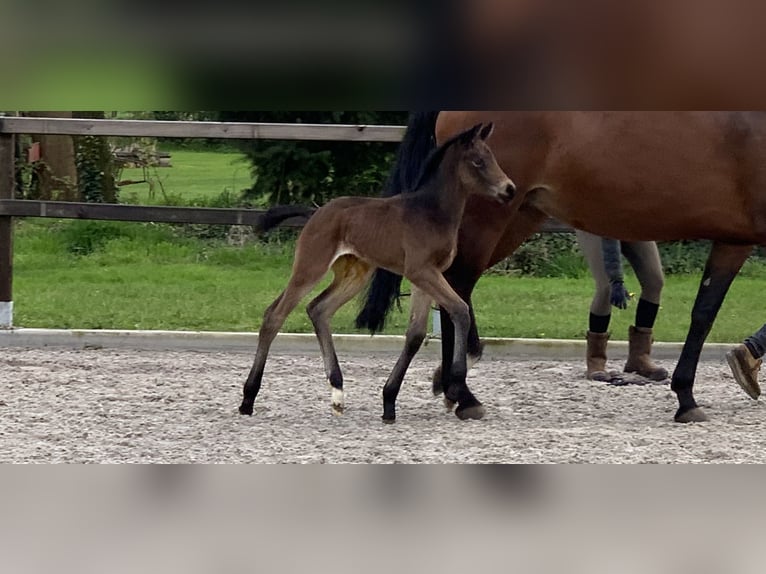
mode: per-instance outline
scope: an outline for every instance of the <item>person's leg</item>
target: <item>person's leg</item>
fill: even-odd
[[[635,324],[629,328],[629,356],[624,369],[625,372],[634,373],[654,381],[665,381],[668,377],[668,371],[652,362],[651,358],[651,349],[653,341],[653,329],[659,309],[662,289],[664,285],[664,275],[657,245],[653,242],[623,242],[623,253],[633,268],[641,286],[641,292],[636,311]]]
[[[602,247],[602,238],[582,231],[577,230],[576,236],[595,283],[595,290],[590,309],[587,339],[586,364],[586,375],[590,380],[607,381],[612,379],[606,368],[607,359],[606,350],[609,337],[608,329],[611,317],[611,306],[610,301],[611,289],[604,263]]]
[[[741,344],[727,353],[726,357],[736,381],[745,392],[753,399],[758,399],[761,393],[758,377],[763,357],[766,352],[766,324],[761,329],[749,337]]]

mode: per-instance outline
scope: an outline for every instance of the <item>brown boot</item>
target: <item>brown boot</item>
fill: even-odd
[[[606,349],[610,334],[608,333],[595,333],[587,331],[587,350],[586,359],[587,371],[586,375],[588,379],[599,381],[609,381],[611,377],[606,370],[606,361],[607,363]]]
[[[651,348],[653,342],[652,329],[648,328],[642,328],[631,326],[629,329],[629,355],[624,370],[627,373],[636,373],[641,376],[653,381],[662,381],[668,378],[668,371],[652,362],[650,358]]]
[[[727,353],[726,357],[736,381],[745,392],[754,400],[759,398],[761,391],[758,381],[758,375],[762,363],[762,359],[756,359],[745,344],[741,344]]]

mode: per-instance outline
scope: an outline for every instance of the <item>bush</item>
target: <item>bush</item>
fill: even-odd
[[[244,193],[246,199],[259,205],[292,204],[323,204],[335,197],[345,195],[378,195],[387,176],[396,151],[396,144],[379,143],[290,141],[257,140],[243,143],[241,148],[251,161],[255,184]],[[407,118],[406,112],[221,112],[221,120],[226,121],[351,124],[404,124]]]
[[[674,242],[663,242],[658,244],[661,259],[663,264],[663,268],[666,274],[680,274],[701,273],[704,269],[709,253],[711,246],[710,241],[676,241]]]
[[[587,273],[587,266],[577,244],[574,234],[536,234],[519,247],[515,253],[492,268],[489,273],[496,274],[517,274],[541,277],[561,277],[578,278]]]
[[[103,249],[106,244],[112,241],[124,238],[133,239],[139,238],[148,242],[174,241],[174,235],[170,226],[153,224],[143,224],[127,222],[95,221],[72,221],[62,223],[50,229],[56,240],[67,252],[79,256],[87,256]]]
[[[536,234],[528,240],[511,256],[495,265],[488,273],[503,275],[526,275],[540,277],[558,277],[577,278],[589,273],[587,265],[580,251],[574,234]],[[711,246],[711,241],[685,241],[663,242],[658,244],[664,271],[667,275],[698,274],[704,270]],[[755,249],[749,261],[749,267],[766,265],[766,249],[760,247]],[[630,271],[630,265],[623,259],[626,271]]]

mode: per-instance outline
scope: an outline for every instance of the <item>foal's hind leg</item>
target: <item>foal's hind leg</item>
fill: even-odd
[[[412,360],[419,350],[425,338],[427,331],[427,323],[431,302],[431,297],[419,288],[412,286],[410,321],[406,335],[405,346],[386,383],[383,390],[384,412],[382,419],[386,423],[393,423],[396,417],[395,404],[400,388],[407,370]]]
[[[240,414],[247,415],[252,415],[254,402],[260,389],[266,361],[270,347],[273,341],[288,315],[297,305],[312,289],[326,273],[329,262],[326,263],[319,258],[302,265],[300,256],[296,253],[296,262],[294,266],[292,275],[285,290],[269,307],[264,314],[264,318],[259,333],[257,350],[254,362],[243,389],[243,400],[239,409]]]
[[[691,316],[691,325],[677,366],[672,376],[671,388],[677,393],[679,408],[675,416],[676,422],[699,422],[707,420],[705,413],[698,406],[693,395],[693,388],[696,371],[703,345],[732,282],[752,250],[752,246],[732,245],[715,242],[713,246],[706,266]]]
[[[373,271],[369,264],[351,255],[346,255],[335,261],[332,266],[335,276],[333,283],[308,305],[307,312],[313,324],[319,343],[323,358],[326,375],[332,388],[332,409],[337,414],[342,414],[344,406],[343,379],[332,339],[330,327],[330,320],[337,311],[361,291],[368,281]]]

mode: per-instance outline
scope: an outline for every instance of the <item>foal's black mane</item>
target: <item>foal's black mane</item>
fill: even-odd
[[[423,111],[412,113],[408,121],[408,126],[398,150],[396,160],[382,192],[382,197],[390,197],[402,194],[409,194],[423,188],[434,179],[448,149],[459,140],[472,131],[472,138],[479,126],[454,137],[437,149],[435,145],[435,129],[439,111]],[[383,269],[377,269],[373,280],[370,285],[365,302],[356,319],[356,327],[368,329],[372,334],[383,329],[388,312],[401,295],[400,290],[402,277]]]
[[[428,184],[435,176],[438,172],[440,166],[448,150],[457,142],[462,139],[466,139],[468,134],[477,130],[474,128],[465,132],[459,134],[450,139],[442,145],[432,151],[427,158],[414,187],[409,190],[405,190],[405,192],[415,191],[419,190]]]
[[[401,194],[414,192],[429,183],[437,173],[446,152],[455,142],[472,130],[459,134],[446,142],[438,149],[435,144],[435,136],[434,132],[438,111],[411,113],[407,129],[397,152],[397,156],[391,172],[384,185],[381,196],[390,197]]]

